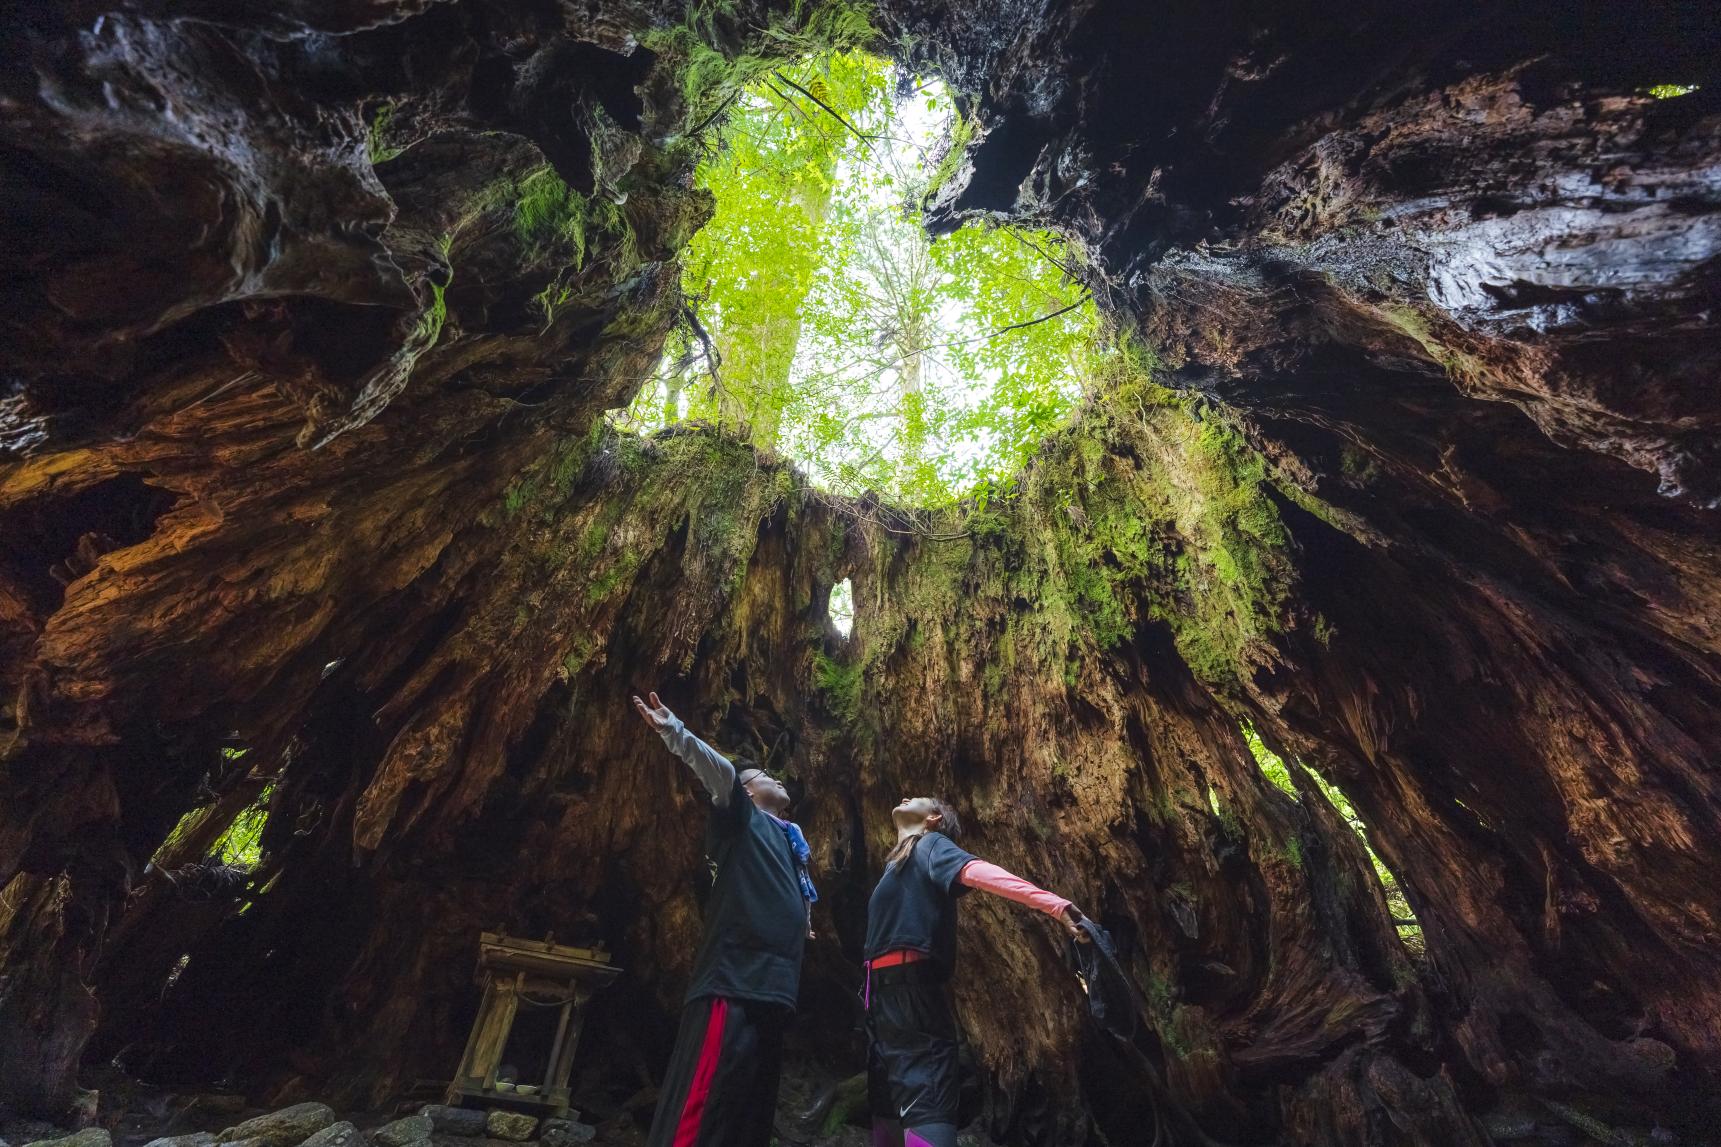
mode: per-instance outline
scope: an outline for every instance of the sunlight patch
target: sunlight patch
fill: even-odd
[[[933,242],[923,226],[922,206],[954,170],[974,129],[940,81],[915,81],[882,59],[851,51],[777,68],[744,91],[697,177],[715,199],[715,215],[683,253],[683,290],[697,319],[673,333],[661,368],[614,423],[645,434],[679,421],[703,421],[795,461],[821,489],[856,495],[872,490],[899,504],[931,506],[1007,485],[1041,441],[1067,421],[1082,395],[1099,321],[1072,250],[1053,234],[971,225]]]
[[[854,622],[854,606],[851,579],[845,578],[832,587],[828,602],[828,615],[834,627],[840,636],[847,640],[852,631]]]
[[[1381,885],[1396,931],[1408,950],[1420,955],[1425,950],[1421,924],[1410,904],[1402,883],[1373,849],[1366,826],[1345,794],[1304,761],[1298,764],[1327,801],[1358,837]],[[1246,722],[1241,725],[1243,736],[1258,766],[1269,781],[1294,799],[1300,800],[1286,761],[1267,747],[1253,727]],[[1217,813],[1217,804],[1210,787],[1209,794]]]

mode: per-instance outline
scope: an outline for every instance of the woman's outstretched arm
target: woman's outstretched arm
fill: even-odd
[[[1066,899],[1040,888],[997,865],[983,860],[973,860],[964,866],[959,878],[962,884],[988,892],[1046,913],[1057,919],[1078,939],[1087,939],[1078,926],[1083,914]]]

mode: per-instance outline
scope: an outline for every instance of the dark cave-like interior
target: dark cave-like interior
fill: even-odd
[[[652,688],[715,744],[770,760],[788,781],[821,884],[777,1133],[781,1142],[864,1143],[851,1093],[865,904],[890,842],[887,812],[905,792],[943,792],[962,804],[968,848],[1076,897],[1117,939],[1146,1024],[1127,1046],[1091,1026],[1057,932],[995,903],[966,908],[960,945],[989,975],[958,982],[972,1135],[1006,1144],[1414,1145],[1712,1143],[1721,1097],[1721,195],[1721,17],[1711,4],[949,0],[45,0],[0,12],[0,267],[12,302],[0,311],[0,1114],[140,1139],[131,1096],[222,1096],[238,1112],[311,1100],[370,1114],[422,1103],[455,1068],[479,1002],[471,974],[481,931],[606,946],[623,975],[593,999],[575,1066],[576,1103],[604,1143],[640,1143],[701,928],[700,797],[626,705]],[[1132,350],[1032,458],[1010,497],[931,519],[815,490],[793,464],[706,426],[629,436],[605,421],[649,379],[684,311],[677,257],[712,211],[693,172],[737,87],[777,59],[861,47],[945,82],[974,130],[925,214],[935,234],[977,219],[1048,230],[1082,253],[1086,287]],[[578,249],[522,231],[518,204],[546,179],[583,212]],[[826,606],[835,584],[852,585],[853,632],[839,633]]]

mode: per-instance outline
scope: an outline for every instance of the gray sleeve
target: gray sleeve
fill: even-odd
[[[687,730],[679,718],[672,718],[670,724],[657,731],[667,747],[689,766],[711,795],[714,803],[719,807],[729,806],[737,771],[728,759]]]

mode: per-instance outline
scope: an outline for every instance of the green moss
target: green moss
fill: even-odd
[[[432,281],[430,285],[432,300],[430,307],[421,315],[413,335],[414,341],[424,344],[424,350],[435,344],[446,322],[447,312],[445,293],[446,289],[445,285]]]
[[[1174,989],[1170,981],[1154,972],[1149,972],[1143,986],[1143,991],[1146,1002],[1152,1014],[1164,1020],[1170,1019],[1174,1006]]]
[[[625,278],[641,265],[637,236],[624,208],[603,197],[586,197],[568,186],[552,167],[546,164],[531,171],[516,182],[506,182],[495,194],[513,200],[513,230],[527,261],[550,267],[553,276],[533,301],[551,323],[558,311],[579,296],[578,275],[598,255],[614,280]]]
[[[955,173],[962,162],[969,146],[972,142],[977,128],[977,121],[966,114],[958,114],[952,126],[951,136],[944,154],[929,180],[925,195],[926,201],[931,201]]]
[[[1363,451],[1347,444],[1340,449],[1340,471],[1345,477],[1364,485],[1375,477],[1377,469],[1374,459]]]
[[[585,595],[588,604],[595,604],[607,600],[621,587],[630,584],[642,561],[642,554],[623,549],[608,566],[591,581]]]
[[[796,0],[785,9],[770,13],[763,28],[745,25],[733,0],[701,0],[692,5],[684,21],[653,30],[642,36],[642,43],[666,62],[677,77],[683,106],[683,130],[690,134],[707,126],[739,91],[786,60],[869,46],[879,38],[872,19],[872,5],[851,0]],[[737,44],[747,45],[736,52],[728,46]]]
[[[505,515],[511,518],[516,516],[534,500],[537,492],[537,483],[530,478],[522,477],[510,483],[505,489],[503,495],[503,507]]]
[[[514,227],[517,238],[529,253],[535,255],[546,253],[569,254],[576,268],[584,264],[587,245],[587,229],[591,208],[588,200],[565,183],[552,167],[545,165],[527,174],[519,183],[515,192]]]
[[[864,666],[860,663],[845,664],[829,657],[821,650],[814,654],[814,679],[826,700],[826,704],[832,714],[846,725],[852,725],[859,716],[864,682]]]
[[[565,677],[570,678],[579,673],[591,659],[598,649],[597,641],[589,631],[582,631],[576,635],[573,646],[562,658],[561,666]]]
[[[391,101],[385,101],[377,107],[371,118],[367,140],[369,154],[373,165],[387,162],[399,156],[405,149],[388,143],[389,131],[397,105]]]
[[[1245,838],[1242,827],[1234,809],[1227,803],[1221,800],[1215,786],[1208,785],[1206,791],[1207,803],[1212,814],[1219,824],[1222,834],[1231,840],[1240,841]]]
[[[927,532],[955,539],[919,545],[882,599],[869,635],[880,657],[899,646],[913,653],[928,632],[948,631],[945,639],[969,643],[962,654],[986,664],[980,684],[995,697],[1022,660],[1075,688],[1093,655],[1133,641],[1147,621],[1165,623],[1197,677],[1217,685],[1237,681],[1253,649],[1284,628],[1294,578],[1289,533],[1274,502],[1268,464],[1212,403],[1157,386],[1145,372],[1155,360],[1138,342],[1124,338],[1100,362],[1101,387],[1074,426],[1052,439],[1007,495],[991,491],[950,517],[928,516]],[[976,612],[1004,619],[1000,631],[981,636],[939,623]]]
[[[1418,343],[1429,358],[1443,367],[1451,377],[1460,382],[1480,378],[1489,373],[1483,361],[1464,349],[1448,346],[1433,334],[1427,316],[1411,307],[1399,305],[1383,307],[1380,312],[1389,323]]]
[[[849,1122],[861,1122],[860,1118],[866,1114],[867,1097],[867,1077],[863,1072],[850,1077],[839,1084],[832,1101],[832,1105],[821,1126],[820,1134],[827,1137],[836,1136]]]

